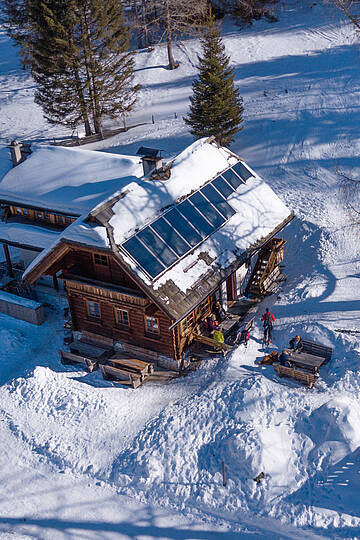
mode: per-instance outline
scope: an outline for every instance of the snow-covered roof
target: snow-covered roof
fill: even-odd
[[[237,162],[238,158],[226,148],[219,147],[205,139],[201,139],[196,141],[179,154],[171,163],[170,178],[166,180],[146,179],[140,183],[133,183],[126,187],[127,193],[112,205],[113,216],[108,223],[114,229],[114,239],[117,244],[121,244],[127,238],[138,228],[144,226],[147,222],[151,221],[166,208],[198,188],[221,172]]]
[[[31,250],[40,251],[47,248],[55,242],[60,236],[61,231],[48,228],[36,224],[12,222],[6,222],[0,221],[0,241],[14,246],[27,248]]]
[[[0,181],[0,200],[12,202],[16,204],[27,205],[79,216],[89,211],[99,203],[143,174],[143,168],[139,157],[118,155],[105,152],[55,146],[35,146],[32,153],[24,162],[10,170]]]
[[[133,274],[156,303],[163,306],[172,319],[179,320],[195,305],[205,297],[244,262],[250,252],[255,250],[285,226],[292,217],[291,212],[272,190],[243,160],[227,149],[208,139],[201,139],[189,146],[164,168],[170,170],[170,176],[159,179],[151,176],[132,182],[95,207],[89,214],[101,224],[95,229],[85,218],[80,218],[63,232],[57,241],[44,253],[40,254],[27,270],[25,277],[37,267],[56,247],[59,242],[80,243],[112,249],[116,256]],[[238,180],[239,186],[228,191],[225,204],[231,208],[230,215],[217,226],[210,227],[211,231],[165,268],[151,276],[127,248],[127,241],[135,237],[161,217],[167,218],[168,213],[179,209],[184,200],[209,184],[214,185],[220,173],[226,176],[229,168],[243,167],[245,181]],[[143,246],[143,250],[151,258],[151,252],[156,255],[155,247],[150,246],[150,252]],[[79,228],[89,228],[84,237]],[[186,243],[186,234],[180,231]]]

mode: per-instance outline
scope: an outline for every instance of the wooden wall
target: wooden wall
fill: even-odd
[[[68,295],[70,309],[72,316],[74,330],[85,331],[111,338],[117,341],[122,341],[155,351],[171,358],[174,358],[174,353],[172,333],[168,330],[173,322],[163,313],[152,305],[151,316],[158,318],[159,322],[160,331],[159,335],[147,335],[145,328],[145,318],[147,306],[130,305],[129,303],[107,298],[109,299],[102,298],[97,295],[94,287],[94,294],[85,293],[78,290],[76,285],[72,282],[65,282]],[[87,306],[87,300],[96,302],[100,305],[101,315],[101,319],[97,321],[92,320],[89,316]],[[130,324],[128,328],[118,326],[115,311],[116,307],[128,311]]]

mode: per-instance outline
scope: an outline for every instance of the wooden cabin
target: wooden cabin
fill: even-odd
[[[185,351],[201,328],[204,320],[212,313],[215,301],[220,301],[225,309],[243,293],[246,286],[258,287],[260,296],[268,293],[277,278],[283,254],[284,241],[274,238],[293,218],[292,214],[266,183],[238,156],[211,140],[203,139],[194,143],[171,161],[163,165],[157,153],[153,169],[149,168],[150,153],[145,153],[147,173],[140,178],[133,177],[120,189],[85,213],[58,235],[55,241],[35,258],[24,273],[24,278],[31,284],[44,275],[61,278],[66,289],[75,337],[85,335],[124,349],[148,351],[161,366],[179,369]]]

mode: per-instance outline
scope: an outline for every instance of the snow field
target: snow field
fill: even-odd
[[[4,538],[92,538],[123,537],[207,538],[238,537],[269,538],[360,538],[359,489],[360,406],[359,345],[360,292],[359,231],[346,203],[345,190],[337,171],[359,175],[359,56],[353,29],[323,2],[290,1],[277,4],[278,23],[257,22],[241,31],[227,20],[223,25],[224,39],[234,65],[245,106],[244,128],[232,146],[298,216],[283,233],[287,241],[286,266],[287,281],[278,296],[267,300],[276,317],[274,343],[281,350],[295,332],[335,348],[332,361],[322,369],[320,381],[312,392],[287,379],[278,380],[270,366],[257,367],[256,361],[265,354],[261,342],[261,328],[258,324],[246,352],[241,345],[228,359],[210,359],[195,373],[164,386],[146,385],[136,391],[121,389],[103,381],[98,373],[88,374],[60,365],[56,351],[62,341],[60,308],[50,312],[50,318],[40,329],[0,316],[1,361],[0,376],[0,447],[2,515],[9,520],[23,515],[35,521],[30,525],[0,520]],[[192,141],[181,119],[187,109],[198,43],[191,39],[175,53],[181,67],[174,72],[167,71],[165,46],[137,55],[137,79],[143,86],[134,122],[155,119],[155,123],[139,127],[90,147],[133,155],[141,144],[164,149],[165,158],[176,154]],[[35,137],[46,137],[54,133],[32,103],[31,88],[24,95],[27,77],[19,68],[9,42],[2,36],[3,57],[0,78],[0,121],[1,137],[27,137],[29,124]],[[128,527],[132,506],[138,509],[138,529]],[[228,479],[227,487],[222,487],[221,462],[225,462]],[[1,148],[1,171],[9,167],[6,151]],[[263,470],[265,477],[258,486],[252,479]],[[84,530],[74,526],[82,518],[89,523]],[[116,515],[123,526],[116,529]]]

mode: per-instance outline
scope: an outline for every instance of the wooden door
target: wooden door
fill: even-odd
[[[236,276],[234,272],[232,275],[228,277],[226,281],[227,301],[230,302],[236,301]]]

